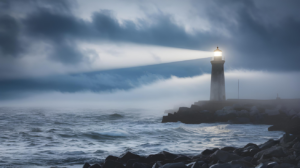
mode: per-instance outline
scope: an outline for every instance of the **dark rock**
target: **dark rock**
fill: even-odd
[[[173,154],[171,153],[166,151],[162,151],[162,152],[159,153],[162,154],[163,154],[165,159],[168,160],[173,160],[177,157],[179,156],[175,154]]]
[[[116,161],[118,160],[118,157],[110,155],[105,159],[105,161],[109,160]]]
[[[124,165],[121,163],[116,161],[110,160],[106,160],[103,166],[103,168],[113,168],[119,166],[123,167],[122,166]]]
[[[90,167],[91,168],[100,168],[102,167],[98,164],[95,164]]]
[[[209,168],[208,164],[206,163],[205,162],[202,166],[202,168]]]
[[[218,150],[215,152],[210,156],[212,160],[216,161],[220,161],[221,163],[233,161],[231,160],[238,160],[242,158],[242,157],[239,156],[235,154],[230,153],[225,151],[219,150]]]
[[[210,155],[214,153],[214,152],[218,150],[218,148],[213,148],[215,149],[207,149],[201,152],[203,153],[200,154],[205,155]]]
[[[296,136],[288,134],[284,134],[280,139],[280,144],[282,145],[290,142],[294,140],[295,140]]]
[[[250,163],[242,160],[234,160],[230,162],[229,162],[231,166],[231,168],[248,168],[253,167],[255,166]]]
[[[126,152],[125,154],[121,155],[119,159],[116,161],[119,161],[125,163],[129,160],[132,159],[138,159],[142,158],[138,155],[134,154],[130,152]]]
[[[274,166],[279,165],[277,162],[271,162],[269,163],[268,163],[266,168],[273,168]]]
[[[294,150],[299,151],[300,151],[300,142],[296,142],[292,147]]]
[[[150,162],[161,161],[165,160],[165,155],[161,153],[156,154],[150,155],[146,157],[146,161],[149,163]]]
[[[276,141],[272,139],[271,139],[266,142],[260,145],[259,146],[260,149],[263,150],[264,150],[278,144],[279,142],[280,141]]]
[[[236,149],[238,148],[232,147],[224,147],[220,149],[227,152],[232,152]]]
[[[145,163],[141,163],[137,162],[133,164],[133,168],[151,168],[151,166]]]
[[[282,164],[274,166],[273,168],[295,168],[296,166],[292,164],[286,163],[282,163]]]
[[[283,151],[282,147],[274,146],[268,149],[263,150],[254,155],[255,160],[256,159],[260,159],[264,154],[264,158],[263,156],[264,160],[265,158],[278,157],[284,157],[285,155],[284,151]]]
[[[197,162],[193,162],[191,166],[191,168],[201,168],[201,166],[206,162],[200,161],[195,161]]]
[[[223,163],[223,164],[218,163],[216,164],[215,164],[209,167],[210,168],[231,168],[231,164],[227,163]]]
[[[177,162],[182,161],[187,161],[192,159],[188,157],[183,155],[181,155],[177,157],[173,160]]]
[[[89,163],[85,163],[83,166],[83,168],[90,168],[91,165]]]
[[[251,162],[253,158],[253,157],[248,156],[241,159],[242,160],[243,160],[247,162],[251,163]]]
[[[282,126],[278,125],[272,125],[274,126],[270,126],[268,129],[268,131],[283,131],[284,129]]]
[[[239,117],[235,118],[231,120],[227,121],[230,123],[235,124],[243,124],[250,123],[250,119],[245,117]]]
[[[187,167],[183,162],[179,162],[177,163],[168,163],[162,166],[161,168],[187,168]]]
[[[272,168],[277,165],[280,165],[276,162],[264,162],[266,163],[261,163],[254,168]]]
[[[162,162],[159,161],[155,163],[154,164],[152,167],[153,168],[158,168],[162,166],[163,166]]]
[[[131,159],[127,161],[126,164],[126,168],[132,168],[134,163],[139,162],[141,162],[141,159]]]

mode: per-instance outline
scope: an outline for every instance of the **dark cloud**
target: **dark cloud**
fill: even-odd
[[[0,55],[7,56],[17,56],[21,51],[22,53],[22,47],[20,44],[19,39],[20,29],[17,21],[12,17],[8,15],[2,14],[4,15],[0,15]]]
[[[93,13],[91,21],[85,21],[74,16],[70,9],[71,4],[70,1],[56,1],[28,0],[31,4],[35,4],[34,8],[31,12],[27,12],[26,18],[17,20],[8,15],[1,17],[0,24],[3,25],[7,22],[10,22],[12,29],[4,26],[1,35],[3,37],[0,42],[0,46],[4,55],[16,55],[22,51],[21,49],[31,41],[42,40],[48,43],[52,46],[53,50],[49,56],[51,60],[57,61],[67,64],[75,64],[86,60],[83,53],[77,47],[75,41],[99,41],[104,40],[130,42],[202,50],[208,50],[218,45],[227,52],[227,62],[231,67],[240,68],[263,69],[292,70],[299,70],[298,64],[300,51],[296,48],[300,43],[300,26],[299,15],[288,11],[288,8],[284,8],[281,12],[282,17],[278,17],[275,12],[268,14],[268,17],[264,17],[264,8],[260,8],[260,4],[255,1],[212,1],[208,2],[198,1],[193,2],[193,6],[196,8],[202,5],[206,5],[207,18],[212,26],[212,30],[204,32],[200,31],[190,34],[185,31],[184,26],[175,22],[172,15],[161,12],[136,21],[124,20],[120,23],[114,15],[112,11],[104,10]],[[19,38],[22,35],[28,37],[28,42],[20,43]],[[276,5],[292,6],[282,2]],[[293,5],[300,6],[298,2],[292,1]],[[227,35],[219,31],[220,29],[226,31]],[[272,61],[272,66],[268,64]],[[200,15],[196,17],[205,17]]]
[[[103,10],[93,13],[90,21],[84,20],[77,17],[71,12],[75,1],[57,0],[46,1],[42,0],[0,0],[0,57],[19,59],[28,51],[30,44],[41,41],[48,44],[51,50],[48,55],[49,61],[55,61],[67,65],[77,65],[82,62],[89,62],[84,51],[80,50],[76,42],[96,42],[100,41],[125,42],[202,50],[210,50],[218,45],[224,52],[226,61],[225,70],[239,68],[275,71],[299,71],[300,53],[299,47],[300,41],[300,1],[293,1],[285,2],[275,0],[271,3],[264,1],[237,1],[233,0],[227,1],[220,0],[208,1],[192,1],[192,6],[197,9],[205,5],[204,11],[200,11],[193,17],[202,17],[211,23],[211,31],[196,31],[192,34],[186,32],[184,26],[175,22],[174,15],[161,12],[134,21],[128,20],[119,21],[113,11]],[[13,91],[50,91],[73,92],[86,90],[97,91],[109,91],[115,89],[129,89],[139,86],[139,81],[147,81],[151,83],[160,77],[168,78],[172,75],[181,77],[198,75],[204,72],[210,73],[210,63],[206,62],[192,61],[143,67],[139,67],[90,73],[29,79],[0,80],[0,92],[7,96]],[[16,69],[21,68],[14,64],[10,64]],[[21,17],[15,14],[23,15]]]

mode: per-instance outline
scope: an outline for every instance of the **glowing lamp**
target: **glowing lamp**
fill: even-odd
[[[222,56],[222,51],[217,47],[216,51],[215,49],[214,52],[214,56]]]

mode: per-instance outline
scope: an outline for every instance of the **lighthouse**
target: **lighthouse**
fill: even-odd
[[[217,47],[216,51],[215,49],[214,51],[214,55],[212,58],[211,62],[212,66],[211,77],[210,99],[212,101],[224,101],[226,100],[225,89],[225,83],[224,70],[224,66],[225,60],[222,55],[222,51]]]

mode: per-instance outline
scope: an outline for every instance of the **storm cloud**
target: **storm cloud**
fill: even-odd
[[[128,90],[163,79],[168,79],[172,76],[183,77],[190,77],[210,72],[210,64],[208,59],[148,66],[144,66],[103,71],[93,68],[92,63],[96,60],[101,60],[101,54],[92,49],[82,47],[82,44],[91,44],[96,46],[100,43],[127,43],[139,45],[151,45],[195,50],[212,51],[217,45],[223,50],[226,61],[225,70],[241,69],[260,70],[279,72],[285,71],[290,72],[299,71],[300,53],[299,49],[300,39],[300,1],[285,2],[277,0],[271,2],[258,0],[250,1],[237,1],[233,0],[227,1],[218,0],[208,1],[186,1],[184,6],[181,1],[166,1],[162,4],[158,1],[152,1],[155,7],[154,11],[144,1],[133,1],[127,2],[134,4],[143,14],[124,10],[134,16],[133,18],[122,18],[118,12],[119,7],[106,8],[107,1],[97,1],[39,0],[0,0],[0,83],[1,99],[15,97],[21,92],[55,91],[72,93],[86,90],[96,92],[120,89]],[[50,75],[39,77],[30,77],[22,76],[21,72],[28,70],[33,64],[41,64],[34,71],[41,72],[45,69],[54,72]],[[92,3],[98,9],[90,11],[89,18],[80,17],[80,3]],[[109,51],[114,57],[122,56],[117,46]],[[81,68],[89,72],[69,73]],[[20,73],[16,80],[12,75],[16,73]],[[175,7],[169,11],[166,6]],[[184,10],[187,15],[180,15]],[[72,70],[64,72],[68,67]],[[50,64],[46,68],[45,64]]]

